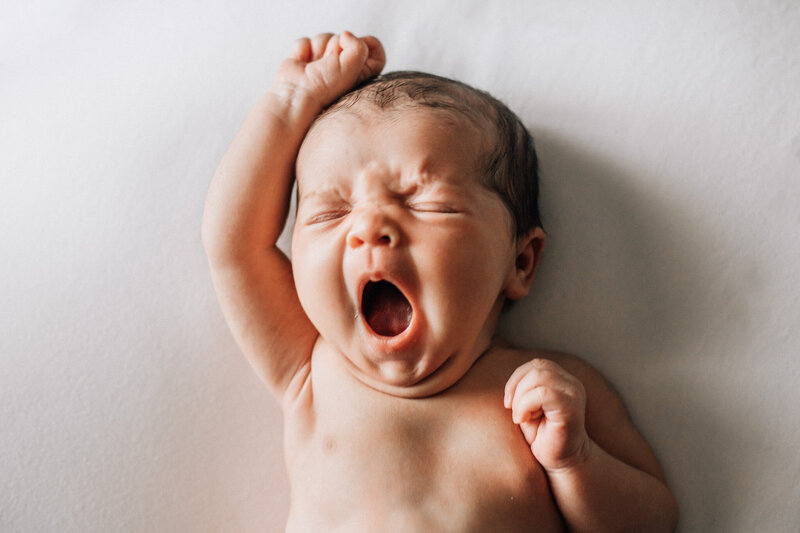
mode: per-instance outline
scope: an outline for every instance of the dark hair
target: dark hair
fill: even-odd
[[[488,131],[491,136],[487,153],[483,154],[479,164],[484,178],[484,186],[499,195],[509,211],[512,219],[512,235],[517,239],[531,229],[542,226],[538,206],[538,164],[532,136],[519,119],[507,106],[489,94],[458,81],[426,73],[411,71],[399,71],[385,74],[367,81],[346,94],[324,111],[316,120],[320,120],[339,111],[352,108],[357,102],[365,100],[383,111],[405,105],[433,108],[469,119],[480,131]]]

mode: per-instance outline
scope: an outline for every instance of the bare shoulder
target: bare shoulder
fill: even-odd
[[[581,381],[586,393],[586,406],[585,421],[587,433],[592,440],[609,454],[626,463],[652,475],[663,481],[663,472],[651,448],[632,422],[620,393],[615,389],[611,382],[590,364],[580,357],[562,352],[514,348],[507,346],[501,349],[505,357],[513,361],[516,367],[532,359],[540,358],[552,361]]]

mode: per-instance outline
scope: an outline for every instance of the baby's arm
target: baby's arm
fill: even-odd
[[[545,359],[534,359],[518,368],[507,381],[504,404],[512,410],[512,420],[519,425],[536,458],[546,471],[557,504],[571,531],[673,531],[677,521],[677,505],[665,484],[662,471],[650,448],[632,424],[619,397],[603,377],[579,359],[558,356],[559,363]]]
[[[286,221],[292,185],[294,163],[301,143],[311,123],[322,109],[359,82],[380,72],[385,60],[380,42],[373,37],[357,38],[346,32],[335,36],[327,34],[296,41],[291,57],[281,63],[275,82],[250,112],[215,173],[206,199],[202,233],[214,284],[224,314],[235,339],[253,367],[275,395],[282,400],[296,376],[304,374],[317,334],[301,307],[295,289],[290,261],[275,245]]]

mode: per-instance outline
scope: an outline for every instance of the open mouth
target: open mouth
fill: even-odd
[[[388,337],[397,336],[408,328],[412,320],[413,312],[410,302],[394,284],[384,280],[371,281],[366,284],[363,291],[361,308],[363,316],[370,328],[378,335]]]

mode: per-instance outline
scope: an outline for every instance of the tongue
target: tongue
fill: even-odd
[[[365,319],[374,332],[382,336],[394,336],[399,334],[409,326],[412,316],[411,306],[400,290],[391,283],[385,281],[369,282],[364,290],[362,306]]]

